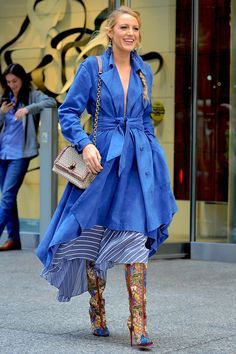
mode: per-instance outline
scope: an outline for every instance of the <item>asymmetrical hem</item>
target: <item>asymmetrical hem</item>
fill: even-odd
[[[110,230],[96,224],[92,229],[83,231],[81,235],[70,241],[59,245],[53,257],[50,267],[42,272],[42,276],[52,284],[59,289],[58,298],[59,302],[68,302],[72,296],[79,295],[88,290],[86,276],[86,261],[94,261],[94,269],[99,277],[106,279],[107,274],[107,270],[115,264],[148,263],[149,250],[145,246],[147,237],[140,233],[128,231],[116,231]]]

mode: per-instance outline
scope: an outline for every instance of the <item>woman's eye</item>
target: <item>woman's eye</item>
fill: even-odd
[[[119,27],[123,30],[127,30],[129,27],[126,25],[124,25]],[[132,30],[136,32],[140,30],[139,29],[138,27],[134,27]]]

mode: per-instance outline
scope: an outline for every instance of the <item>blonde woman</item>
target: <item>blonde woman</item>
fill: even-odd
[[[98,66],[96,57],[90,56],[81,64],[65,100],[59,110],[61,128],[65,138],[73,144],[82,155],[90,171],[98,175],[93,183],[84,191],[68,183],[44,239],[39,246],[37,253],[44,264],[43,276],[53,285],[59,289],[58,301],[69,301],[71,297],[87,291],[91,294],[89,310],[93,334],[97,336],[110,336],[106,322],[103,292],[105,288],[107,269],[118,263],[124,263],[130,308],[128,324],[132,346],[134,336],[135,343],[139,348],[150,347],[153,343],[147,334],[146,323],[146,274],[148,258],[154,254],[162,242],[168,237],[167,228],[176,210],[176,205],[170,186],[168,172],[163,152],[155,137],[150,117],[152,111],[151,100],[152,74],[149,66],[143,62],[135,50],[140,44],[141,38],[140,31],[141,23],[139,14],[125,6],[111,13],[108,19],[105,34],[100,34],[91,45],[101,42],[101,38],[105,36],[108,48],[102,56],[102,83],[96,148],[92,143],[92,136],[87,136],[80,125],[80,117],[85,108],[94,118],[98,77]]]

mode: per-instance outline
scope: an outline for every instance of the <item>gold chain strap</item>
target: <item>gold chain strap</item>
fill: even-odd
[[[93,144],[96,145],[97,136],[98,120],[99,111],[100,105],[101,87],[101,75],[102,71],[101,64],[102,66],[101,57],[97,57],[99,70],[98,71],[98,77],[97,94],[96,101],[95,116],[93,128]]]

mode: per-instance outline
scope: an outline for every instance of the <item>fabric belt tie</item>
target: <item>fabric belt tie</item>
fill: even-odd
[[[120,176],[125,167],[125,161],[127,154],[128,147],[130,136],[130,132],[132,129],[136,129],[144,131],[143,121],[143,117],[129,117],[126,119],[123,117],[116,117],[114,121],[112,117],[99,117],[98,126],[98,131],[114,130],[108,152],[107,156],[106,161],[109,161],[115,158],[120,156],[118,176]]]

